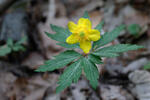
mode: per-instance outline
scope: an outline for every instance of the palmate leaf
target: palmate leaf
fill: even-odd
[[[117,53],[125,52],[131,50],[136,50],[144,47],[142,46],[133,45],[127,44],[116,44],[118,45],[114,45],[106,47],[99,49],[92,53],[92,54],[103,57],[115,57],[119,55]]]
[[[60,77],[58,83],[59,85],[56,89],[56,91],[57,93],[63,90],[67,87],[73,82],[77,82],[80,77],[80,76],[82,72],[82,58],[80,59],[69,66],[67,68],[64,72]]]
[[[95,90],[98,85],[99,72],[98,71],[97,66],[88,59],[87,58],[83,58],[83,62],[81,63],[83,63],[83,67],[85,74],[87,78],[90,82],[91,85]]]
[[[60,55],[55,56],[55,58],[51,60],[45,62],[45,65],[42,65],[35,71],[39,72],[52,71],[56,69],[58,69],[65,66],[66,65],[73,61],[81,56],[80,54],[72,50],[68,50],[64,52],[59,54]]]
[[[101,36],[100,40],[99,40],[95,42],[94,41],[94,46],[93,44],[94,48],[98,48],[107,44],[115,39],[125,27],[125,25],[121,25],[119,26],[110,32],[108,32]]]

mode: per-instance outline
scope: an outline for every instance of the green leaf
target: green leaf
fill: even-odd
[[[65,66],[66,65],[70,63],[81,56],[80,54],[72,50],[68,50],[64,52],[59,54],[60,55],[55,56],[55,59],[50,60],[45,62],[45,65],[42,65],[35,71],[39,72],[52,71],[60,68]]]
[[[51,28],[54,32],[62,34],[66,37],[67,37],[71,34],[67,28],[65,28],[51,24]]]
[[[16,52],[21,51],[25,51],[27,49],[25,47],[20,44],[15,44],[12,48],[12,50]]]
[[[60,58],[64,58],[65,59],[66,58],[79,57],[82,55],[77,52],[73,50],[68,50],[66,51],[65,51],[56,56],[54,56],[54,58],[59,59]]]
[[[97,56],[104,57],[115,57],[119,56],[119,54],[110,52],[102,51],[96,51],[98,52],[93,52],[92,54]]]
[[[83,16],[81,17],[86,18],[90,19],[88,18],[90,18],[87,11],[85,11]]]
[[[119,56],[117,53],[125,52],[131,50],[136,50],[144,47],[142,46],[133,45],[127,44],[116,44],[118,45],[114,45],[106,47],[99,49],[92,53],[92,54],[102,57],[114,57]]]
[[[79,48],[79,44],[74,44],[62,43],[56,43],[56,44],[65,48],[72,49]]]
[[[98,85],[99,73],[96,65],[89,60],[90,59],[84,58],[83,59],[83,67],[85,74],[87,78],[90,82],[90,83],[95,90]]]
[[[71,34],[68,29],[67,29],[54,25],[51,24],[51,29],[55,32],[57,33],[53,34],[50,33],[46,32],[45,33],[46,35],[52,39],[60,42],[65,42],[67,37]]]
[[[103,64],[102,59],[98,56],[92,55],[94,54],[89,54],[88,57],[88,59],[92,62],[96,64]]]
[[[0,56],[5,56],[11,52],[11,48],[9,46],[5,45],[6,46],[1,46],[0,49]]]
[[[8,38],[7,43],[8,46],[12,47],[13,45],[13,40],[10,38]]]
[[[146,70],[150,69],[150,61],[148,64],[144,65],[144,69]]]
[[[63,90],[69,86],[71,86],[69,85],[73,82],[77,82],[79,79],[81,75],[82,71],[82,64],[81,66],[82,61],[80,58],[79,60],[75,62],[69,66],[67,68],[64,72],[60,77],[58,83],[59,85],[56,89],[56,91],[57,93]]]
[[[104,52],[118,53],[125,52],[131,50],[136,50],[144,47],[142,46],[135,45],[127,44],[116,44],[118,45],[114,45],[106,47],[105,47],[96,51],[97,52],[101,52],[104,51],[102,52],[106,51]]]
[[[127,29],[128,30],[130,34],[135,35],[136,35],[140,32],[141,28],[138,24],[132,24],[128,26]]]
[[[50,38],[57,41],[61,42],[65,42],[65,36],[64,38],[63,34],[59,33],[61,34],[57,33],[53,34],[46,32],[44,33]],[[62,37],[62,38],[61,39],[61,37]]]
[[[103,20],[94,28],[96,29],[100,31],[101,31],[102,28],[104,24],[104,20]]]
[[[23,36],[25,37],[21,38],[21,40],[19,40],[19,41],[15,43],[17,45],[25,43],[27,40],[27,36]]]
[[[98,47],[103,46],[114,40],[120,33],[125,27],[125,25],[120,25],[120,26],[116,28],[110,32],[106,33],[105,34],[101,36],[100,40],[99,40],[95,42],[94,43],[94,48],[100,48]]]

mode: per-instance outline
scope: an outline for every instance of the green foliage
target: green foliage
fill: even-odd
[[[100,33],[104,24],[104,20],[103,20],[94,28],[100,31]]]
[[[115,39],[125,27],[126,26],[122,25],[120,26],[119,26],[110,32],[106,32],[105,34],[101,36],[101,39],[93,43],[93,50],[88,54],[80,54],[77,52],[73,50],[66,50],[65,52],[61,53],[50,60],[44,62],[44,65],[42,65],[35,71],[40,72],[53,71],[62,67],[67,66],[67,67],[62,75],[60,76],[57,89],[56,88],[56,92],[59,92],[70,86],[71,83],[76,82],[78,81],[83,69],[83,70],[85,73],[85,75],[89,81],[92,87],[93,87],[95,90],[98,85],[99,73],[96,64],[103,64],[102,59],[102,57],[114,57],[119,56],[119,53],[125,52],[131,50],[136,50],[144,47],[140,46],[127,44],[120,44],[104,47],[103,46],[109,43]],[[66,29],[55,25],[51,25],[51,29],[55,32],[57,32],[55,34],[51,34],[46,32],[46,35],[52,39],[58,41],[57,45],[59,45],[68,49],[72,49],[79,48],[79,44],[75,44],[71,45],[66,43],[66,38],[72,33]],[[101,31],[104,24],[104,21],[102,21],[94,28],[96,29],[100,31]],[[86,11],[82,17],[85,18],[89,18],[88,14]]]
[[[0,56],[5,56],[13,51],[16,52],[21,51],[25,51],[26,50],[24,46],[22,45],[25,41],[26,43],[27,37],[26,36],[24,37],[20,40],[15,43],[14,43],[12,39],[9,38],[6,43],[6,45],[0,47]]]
[[[94,46],[93,44],[94,48],[98,48],[107,44],[115,39],[125,27],[125,25],[121,25],[119,26],[110,32],[108,32],[101,36],[101,39],[95,42],[94,41]]]
[[[56,44],[65,48],[74,49],[75,48],[79,48],[79,44],[75,44],[71,45],[66,43],[66,41],[67,37],[71,34],[69,30],[66,28],[66,29],[62,27],[54,25],[51,24],[50,27],[51,25],[51,29],[55,32],[57,33],[53,34],[46,32],[45,33],[48,37],[59,42],[59,43]]]
[[[72,49],[79,48],[79,44],[73,44],[61,43],[56,43],[56,44],[65,48]]]
[[[97,56],[104,57],[116,57],[120,55],[116,53],[101,51],[102,50],[95,52],[91,53]]]
[[[79,60],[75,62],[69,66],[67,68],[64,72],[60,77],[58,83],[59,85],[56,89],[56,91],[57,93],[63,90],[67,87],[73,82],[77,82],[82,72],[82,59],[79,59]]]
[[[88,57],[88,59],[92,62],[96,64],[103,64],[102,59],[98,56],[91,54],[89,54]]]
[[[144,65],[144,68],[145,70],[149,70],[150,68],[150,61],[148,64]]]
[[[16,52],[21,51],[25,51],[27,49],[25,47],[19,44],[15,44],[12,48],[12,50]]]
[[[81,17],[86,18],[90,19],[88,18],[90,18],[87,11],[85,11],[83,16]]]
[[[60,35],[64,37],[60,37],[66,39],[71,33],[70,34],[69,30],[62,27],[51,24],[52,25],[50,25],[52,30],[55,32],[56,32],[56,34],[61,34],[63,35]],[[58,35],[56,35],[56,36],[57,36]]]
[[[127,44],[116,44],[118,45],[114,45],[106,47],[99,49],[92,53],[92,54],[103,57],[115,57],[119,55],[117,53],[125,52],[131,50],[136,50],[144,47],[142,46],[133,45]]]
[[[27,40],[27,36],[24,36],[23,38],[15,43],[16,45],[20,45],[26,42]]]
[[[67,37],[71,34],[70,33],[67,28],[66,30],[65,28],[54,25],[50,24],[52,25],[50,25],[52,30],[57,33],[53,34],[51,34],[47,32],[45,32],[46,35],[52,39],[60,42],[65,42]]]
[[[0,56],[4,56],[10,53],[11,53],[11,48],[9,46],[5,45],[6,46],[1,46],[0,49]]]
[[[13,46],[13,40],[9,38],[8,37],[7,44],[10,48],[11,47]]]
[[[133,35],[139,35],[137,34],[141,31],[141,27],[137,24],[130,24],[127,28],[128,32]]]
[[[54,59],[47,61],[46,61],[45,65],[42,65],[35,71],[40,72],[51,71],[55,70],[59,68],[61,68],[70,63],[81,56],[80,54],[72,50],[68,50],[64,52],[59,54],[60,55],[55,56]]]
[[[87,58],[83,58],[83,67],[85,74],[87,78],[90,82],[90,83],[95,90],[98,85],[99,72],[98,71],[97,66],[88,59]]]
[[[131,50],[136,50],[144,47],[142,46],[133,45],[127,44],[116,44],[118,45],[114,45],[102,48],[103,49],[96,50],[99,51],[111,52],[116,53],[125,52]]]

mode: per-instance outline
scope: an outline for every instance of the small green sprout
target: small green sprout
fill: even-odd
[[[58,41],[57,45],[59,45],[63,47],[69,49],[59,54],[52,59],[44,62],[44,64],[39,67],[36,71],[39,72],[53,71],[57,69],[59,69],[65,66],[67,66],[67,67],[64,72],[60,77],[58,82],[58,86],[56,90],[57,93],[63,90],[69,86],[72,84],[70,83],[76,82],[78,81],[82,73],[83,70],[85,74],[85,75],[89,81],[89,82],[95,90],[98,85],[99,73],[97,68],[97,64],[103,64],[101,57],[115,57],[119,56],[119,53],[126,52],[130,50],[136,50],[144,47],[140,46],[127,44],[118,44],[110,46],[104,46],[107,44],[113,41],[125,27],[125,25],[121,25],[109,32],[107,32],[103,35],[99,36],[98,35],[101,31],[104,24],[104,21],[100,22],[94,29],[94,31],[91,31],[91,25],[89,20],[90,20],[87,12],[85,12],[83,17],[82,18],[83,22],[82,23],[84,24],[77,24],[80,26],[77,26],[73,23],[71,21],[72,26],[68,25],[69,28],[64,28],[59,26],[53,25],[51,25],[51,29],[55,32],[57,32],[55,34],[51,34],[47,32],[46,33],[47,36],[54,40]],[[76,52],[74,49],[80,49],[80,47],[83,51],[83,53]],[[90,27],[90,28],[85,26],[87,22]],[[72,39],[70,39],[70,37],[71,35],[75,35]],[[73,42],[72,44],[68,44],[68,41],[69,41]],[[81,41],[85,41],[83,44],[85,43],[85,45],[82,45]],[[80,34],[83,30],[84,34],[85,35]],[[80,32],[79,27],[82,27],[81,31]],[[66,41],[66,38],[67,40],[69,36],[69,40]],[[77,37],[77,38],[74,37],[78,36]],[[96,39],[95,40],[95,41],[92,40]]]
[[[150,62],[148,63],[145,65],[144,64],[144,69],[147,70],[149,70],[150,68]]]
[[[26,43],[27,38],[25,35],[23,38],[15,43],[14,43],[12,39],[10,37],[7,41],[6,44],[0,47],[0,56],[6,56],[6,55],[11,53],[12,51],[16,52],[21,51],[25,51],[26,50],[24,46],[22,45],[25,41]]]
[[[129,24],[131,25],[127,26],[127,29],[129,33],[136,36],[140,33],[141,29],[140,25],[138,24]]]

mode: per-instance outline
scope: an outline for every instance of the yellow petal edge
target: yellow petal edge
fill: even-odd
[[[92,29],[92,25],[90,20],[86,18],[81,18],[77,21],[79,22],[76,24],[74,22],[70,21],[68,24],[68,28],[71,33],[72,33],[66,40],[66,42],[69,44],[73,44],[78,43],[80,44],[80,48],[82,49],[85,54],[89,53],[92,47],[92,43],[90,42],[94,41],[98,41],[100,38],[100,32],[98,30],[94,29]]]

